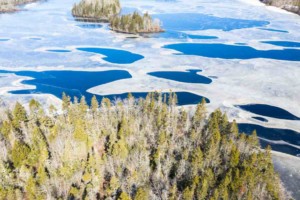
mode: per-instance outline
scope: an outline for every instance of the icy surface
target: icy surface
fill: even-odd
[[[290,190],[291,194],[294,198],[295,200],[300,199],[300,189],[299,185],[300,179],[300,158],[299,158],[292,156],[288,156],[284,154],[276,152],[273,152],[273,160],[276,172],[277,171],[278,171],[281,179],[284,184],[284,186]]]
[[[187,92],[206,97],[211,101],[208,107],[209,111],[219,108],[227,112],[230,120],[235,119],[240,123],[251,123],[274,128],[290,129],[300,132],[300,121],[284,120],[267,117],[268,122],[263,122],[252,118],[253,114],[234,107],[234,105],[257,104],[265,104],[282,108],[296,116],[300,116],[300,65],[298,53],[294,56],[288,55],[294,59],[278,60],[265,56],[260,52],[286,52],[285,47],[273,45],[278,41],[300,42],[300,17],[280,10],[267,7],[255,0],[248,1],[244,0],[206,1],[202,0],[180,1],[125,0],[120,2],[124,8],[123,13],[129,13],[136,9],[142,13],[147,12],[161,19],[166,32],[162,34],[139,36],[116,33],[109,30],[108,24],[86,24],[73,20],[70,11],[76,0],[52,0],[26,6],[27,10],[13,14],[6,14],[0,15],[0,69],[12,71],[32,70],[37,71],[62,70],[91,71],[125,70],[133,77],[86,88],[87,92],[100,95],[123,94],[130,92],[143,93],[151,91],[176,91]],[[231,46],[238,46],[240,51],[251,48],[256,50],[256,57],[245,60],[241,58],[227,59],[189,55],[175,55],[180,52],[161,47],[179,43],[198,43],[210,45],[215,44]],[[34,96],[48,105],[51,102],[58,102],[58,98],[48,94],[12,94],[8,91],[33,89],[33,86],[23,84],[24,79],[28,81],[32,78],[11,73],[0,74],[0,93],[2,98],[12,103],[16,101],[26,102]],[[148,73],[164,71],[173,72],[184,72],[189,69],[202,70],[198,75],[214,78],[210,84],[189,83],[163,78],[150,76]],[[93,52],[84,52],[77,49],[93,48],[118,50],[142,56],[132,62],[110,62],[116,59],[114,55],[110,56]],[[181,16],[180,23],[176,25],[172,20],[172,16]],[[72,81],[67,75],[65,81]],[[261,41],[269,41],[268,45]]]

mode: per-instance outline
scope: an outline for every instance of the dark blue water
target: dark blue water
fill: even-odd
[[[11,39],[0,39],[0,42],[9,41]]]
[[[167,31],[162,33],[148,34],[144,34],[149,37],[160,38],[178,39],[199,39],[204,40],[213,39],[217,39],[219,38],[215,36],[199,35],[194,35],[188,34],[181,32],[176,31],[166,30]]]
[[[300,133],[293,131],[294,130],[284,129],[268,128],[261,126],[252,124],[248,124],[240,123],[242,124],[238,124],[239,130],[242,133],[251,134],[253,130],[256,130],[259,137],[264,138],[268,140],[279,141],[284,141],[291,144],[300,146]],[[296,155],[300,153],[300,149],[297,148],[286,144],[275,144],[267,141],[261,140],[260,141],[261,145],[264,149],[267,145],[271,146],[273,150],[278,151],[296,156]]]
[[[88,29],[97,29],[102,27],[102,25],[98,23],[84,23],[76,25],[81,28]]]
[[[16,94],[51,94],[61,99],[63,92],[72,97],[72,100],[75,96],[78,97],[85,96],[88,103],[90,103],[93,94],[86,92],[89,89],[96,86],[123,79],[131,78],[131,75],[127,71],[123,70],[114,70],[97,72],[75,71],[45,71],[41,72],[29,71],[20,71],[16,72],[0,70],[0,73],[12,73],[21,76],[31,77],[35,79],[30,80],[26,80],[22,81],[23,84],[34,85],[37,89],[22,90],[12,91],[9,93]],[[196,104],[201,102],[202,98],[205,98],[206,102],[209,103],[209,99],[192,93],[186,92],[176,92],[178,99],[178,105]],[[104,97],[110,98],[112,100],[120,98],[123,99],[128,97],[128,92],[123,94],[115,94],[103,96],[99,95],[96,95],[99,101]],[[137,98],[146,97],[148,93],[144,92],[139,92],[131,94]]]
[[[209,84],[213,81],[211,79],[201,75],[197,74],[198,71],[202,71],[200,70],[190,70],[186,72],[174,71],[160,71],[147,73],[150,75],[156,77],[168,79],[180,82],[191,83],[196,83]]]
[[[21,94],[44,93],[51,94],[59,98],[61,98],[63,92],[64,92],[73,97],[75,96],[80,97],[85,96],[89,102],[93,94],[86,92],[86,90],[99,85],[104,84],[123,79],[127,79],[132,77],[127,71],[123,70],[114,70],[97,72],[77,71],[45,71],[41,72],[27,71],[20,71],[16,72],[4,71],[1,70],[0,73],[14,73],[20,76],[25,76],[35,78],[31,80],[26,80],[22,81],[23,84],[34,85],[37,89],[12,91],[11,93],[16,94]]]
[[[72,51],[68,50],[58,49],[55,49],[51,50],[47,50],[48,52],[61,53],[67,53]]]
[[[132,53],[128,51],[116,49],[98,48],[77,48],[77,50],[82,51],[104,55],[107,57],[103,58],[106,61],[111,63],[124,64],[129,64],[135,62],[144,58],[144,56],[138,54]]]
[[[258,29],[272,32],[277,32],[286,33],[290,33],[288,31],[275,29],[267,28],[258,28]]]
[[[300,118],[285,110],[281,108],[269,105],[261,104],[249,104],[245,105],[237,105],[237,107],[238,107],[249,112],[260,115],[274,118],[290,120],[300,120]]]
[[[281,60],[296,61],[300,61],[300,49],[293,49],[271,50],[258,50],[248,46],[242,46],[225,44],[207,43],[179,43],[175,44],[165,45],[164,48],[172,49],[181,52],[186,55],[194,55],[208,57],[212,58],[233,59],[246,59],[261,58],[265,58]]]
[[[300,47],[300,42],[286,41],[262,41],[261,43],[271,44],[276,46],[287,47]]]
[[[264,122],[268,122],[268,120],[262,117],[251,117],[254,119]]]
[[[184,31],[205,30],[214,29],[226,31],[231,31],[231,30],[247,28],[266,26],[270,23],[268,21],[248,20],[237,19],[231,18],[225,18],[217,17],[209,15],[197,13],[172,13],[170,14],[161,14],[153,15],[153,18],[158,18],[162,21],[163,29],[167,30],[180,31]]]
[[[197,104],[201,102],[203,98],[205,99],[206,103],[210,103],[210,100],[207,98],[193,93],[187,92],[176,92],[177,97],[178,101],[178,105],[184,105]],[[106,97],[113,100],[116,99],[124,99],[128,97],[128,93],[125,93],[121,94],[115,94],[104,96],[105,97]],[[146,92],[135,92],[131,93],[135,98],[144,98],[149,94]],[[169,93],[164,93],[162,94],[166,94],[167,98],[169,97]]]

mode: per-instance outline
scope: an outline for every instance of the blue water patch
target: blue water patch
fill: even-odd
[[[183,31],[205,30],[214,29],[228,31],[239,29],[257,27],[265,26],[269,24],[269,21],[249,20],[238,19],[230,18],[225,18],[217,17],[209,15],[197,13],[172,13],[168,14],[161,14],[153,15],[153,18],[159,18],[162,22],[164,30]]]
[[[260,43],[271,44],[276,46],[287,47],[300,47],[300,42],[288,41],[263,41]]]
[[[252,117],[252,118],[262,122],[268,122],[268,120],[262,117],[261,117],[255,116],[257,117]]]
[[[292,130],[286,129],[267,128],[259,125],[242,123],[238,125],[240,133],[241,132],[243,132],[247,134],[251,134],[253,130],[256,130],[259,137],[262,138],[269,140],[274,142],[270,142],[265,140],[260,140],[260,145],[264,148],[269,145],[271,146],[273,150],[293,155],[295,155],[295,156],[300,153],[300,149],[297,148],[287,144],[281,143],[282,144],[279,143],[283,141],[290,144],[300,146],[300,133],[297,132]]]
[[[275,32],[288,33],[290,33],[288,31],[276,29],[266,28],[259,28],[257,29],[268,31]]]
[[[205,99],[206,103],[210,103],[210,100],[207,98],[193,93],[187,92],[175,92],[177,97],[178,103],[179,106],[184,105],[186,105],[197,104],[201,102],[203,98]],[[121,94],[115,94],[103,96],[111,99],[124,99],[128,97],[128,93],[125,93]],[[132,92],[134,93],[130,93],[136,98],[147,98],[145,97],[149,94],[146,92]],[[164,93],[163,92],[163,96],[166,94],[166,99],[168,99],[169,95],[169,93]]]
[[[44,93],[51,94],[59,98],[61,98],[63,92],[64,92],[72,97],[76,96],[78,97],[85,96],[88,102],[91,100],[92,94],[85,91],[91,88],[100,85],[123,79],[127,79],[132,77],[128,71],[122,70],[113,70],[96,72],[80,71],[44,71],[40,72],[30,71],[20,71],[16,72],[8,71],[1,70],[0,73],[13,73],[20,76],[32,77],[32,80],[25,80],[21,82],[24,84],[32,85],[36,86],[36,89],[23,90],[11,91],[12,94],[35,94]]]
[[[96,72],[78,71],[44,71],[40,72],[30,71],[20,71],[16,72],[10,71],[0,70],[0,73],[13,73],[19,76],[31,77],[34,79],[21,81],[24,84],[33,85],[37,88],[33,89],[10,91],[10,93],[15,94],[51,94],[61,99],[63,91],[73,99],[75,96],[79,98],[84,95],[89,104],[93,95],[86,91],[91,88],[99,85],[104,84],[123,79],[127,79],[132,77],[128,71],[122,70],[113,70]],[[200,102],[204,98],[208,104],[209,103],[209,99],[199,95],[187,92],[176,92],[178,100],[178,105],[196,104]],[[106,97],[112,100],[121,99],[127,99],[128,93],[121,94],[115,94],[102,96],[100,95],[95,95],[100,102],[103,97]],[[148,93],[146,92],[136,92],[131,94],[137,98],[145,98]],[[167,97],[170,94],[166,93]]]
[[[177,39],[198,39],[205,40],[214,39],[218,39],[218,37],[214,36],[200,35],[196,35],[188,34],[181,32],[176,31],[166,30],[166,32],[161,33],[147,34],[143,34],[146,36],[156,38],[160,38]]]
[[[189,38],[192,39],[200,39],[204,40],[211,39],[218,39],[218,37],[214,36],[199,35],[192,35],[188,34],[187,37],[188,40]]]
[[[88,29],[97,29],[102,27],[103,26],[99,23],[84,23],[76,25],[81,28]]]
[[[65,53],[72,52],[70,50],[58,49],[50,49],[52,50],[47,50],[48,52],[61,53]]]
[[[236,106],[246,111],[256,114],[269,117],[280,119],[293,120],[300,120],[300,118],[281,108],[269,105],[261,104],[249,104],[245,105],[240,105]]]
[[[144,56],[138,54],[132,53],[128,51],[116,49],[102,48],[94,48],[90,47],[92,48],[77,48],[77,50],[82,51],[104,55],[107,56],[102,59],[104,60],[111,63],[124,64],[130,64],[135,62],[144,58]]]
[[[3,39],[5,38],[1,39],[0,37],[0,42],[9,41],[11,39]]]
[[[242,46],[225,44],[209,43],[179,43],[177,44],[164,45],[164,48],[172,49],[181,52],[186,55],[192,55],[208,57],[212,58],[233,59],[245,59],[262,58],[282,60],[293,61],[300,61],[300,49],[293,49],[271,50],[258,50],[248,46]]]
[[[174,71],[160,71],[147,73],[150,75],[155,77],[167,79],[176,81],[180,82],[189,83],[198,83],[205,84],[209,84],[213,81],[210,78],[197,74],[198,71],[202,71],[200,70],[190,70],[186,72]]]

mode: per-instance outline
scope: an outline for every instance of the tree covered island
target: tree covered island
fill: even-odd
[[[72,9],[72,15],[78,20],[86,21],[105,22],[109,22],[110,19],[115,16],[118,15],[121,9],[119,0],[81,0],[78,4],[74,4],[73,8]]]
[[[156,19],[153,20],[151,16],[147,13],[141,16],[138,12],[133,12],[135,13],[131,14],[119,16],[112,18],[110,26],[113,31],[127,33],[137,34],[138,33],[152,33],[163,32],[160,21]]]
[[[148,13],[141,15],[137,12],[131,14],[123,15],[119,15],[121,8],[119,0],[81,0],[79,3],[74,5],[72,10],[72,14],[76,20],[82,21],[93,22],[109,22],[110,24],[111,30],[118,32],[134,34],[143,33],[152,33],[163,32],[160,21],[157,19],[153,20]]]

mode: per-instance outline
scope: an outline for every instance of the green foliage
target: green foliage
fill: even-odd
[[[107,98],[102,98],[101,105],[106,106],[104,107],[110,108],[111,107],[111,103],[109,99]]]
[[[232,150],[231,150],[230,165],[233,169],[235,167],[238,165],[240,158],[239,160],[240,153],[236,147],[237,146],[233,146]]]
[[[32,100],[30,104],[30,112],[28,116],[23,106],[18,103],[12,112],[7,112],[0,121],[0,126],[3,152],[0,156],[0,199],[132,199],[137,200],[160,199],[193,199],[197,200],[208,199],[224,200],[235,199],[282,199],[283,194],[280,189],[280,180],[273,167],[270,147],[264,151],[260,151],[256,131],[251,135],[239,134],[236,123],[230,123],[225,115],[219,109],[206,117],[205,101],[197,106],[194,115],[190,116],[190,112],[176,107],[176,95],[172,93],[168,98],[156,92],[148,94],[146,98],[135,101],[133,97],[129,95],[129,99],[115,104],[104,97],[100,105],[94,96],[89,110],[85,99],[70,101],[70,97],[64,95],[62,105],[64,113],[60,115],[56,112],[45,112],[37,101]]]
[[[80,189],[75,186],[73,186],[71,187],[69,192],[70,196],[75,197],[79,197],[80,193]]]
[[[196,108],[196,111],[193,117],[192,122],[195,127],[199,127],[201,122],[203,122],[203,121],[206,117],[206,102],[204,98],[203,98],[201,102],[201,103],[198,104]]]
[[[41,105],[39,102],[34,99],[33,99],[29,102],[29,106],[31,113],[35,113],[36,112],[40,109]]]
[[[90,182],[92,178],[92,175],[89,173],[87,172],[86,171],[82,177],[82,180],[86,183]]]
[[[112,152],[112,156],[116,158],[122,159],[126,159],[128,155],[129,152],[126,146],[126,144],[124,140],[120,140],[118,141],[113,145]]]
[[[183,200],[189,200],[193,199],[194,193],[194,189],[189,187],[187,187],[183,192]]]
[[[109,186],[106,191],[107,191],[108,195],[110,195],[114,193],[120,186],[120,184],[118,178],[116,176],[112,176],[109,182]]]
[[[0,134],[1,134],[5,137],[3,138],[9,139],[10,134],[12,129],[11,124],[10,122],[6,121],[4,121],[1,126],[0,129]]]
[[[85,18],[90,20],[99,21],[107,21],[112,17],[118,14],[121,10],[119,0],[109,0],[105,1],[101,0],[94,0],[90,1],[86,0],[81,0],[78,4],[74,4],[73,8],[72,9],[72,15],[80,20],[80,18]]]
[[[118,198],[118,200],[131,200],[130,196],[125,192],[122,192]]]
[[[14,108],[13,113],[14,119],[19,122],[23,122],[27,121],[28,117],[27,119],[27,114],[25,108],[18,102],[17,102]]]
[[[74,139],[77,141],[83,142],[87,142],[88,136],[85,131],[84,129],[84,125],[82,121],[78,120],[75,125],[74,135]]]
[[[135,195],[134,200],[148,200],[149,198],[149,189],[142,187],[138,188],[138,189]]]
[[[71,103],[71,99],[69,95],[68,97],[63,91],[62,98],[62,106],[63,110],[67,110]]]
[[[138,12],[134,12],[133,14],[129,14],[120,16],[115,16],[115,17],[111,19],[110,23],[111,29],[115,31],[129,33],[133,34],[140,33],[161,32],[162,30],[160,27],[160,22],[157,20],[153,21],[150,15],[147,13],[141,16]]]
[[[91,108],[94,114],[95,112],[96,114],[97,109],[98,111],[99,105],[98,101],[95,95],[94,94],[91,100]]]
[[[24,142],[16,141],[15,142],[12,149],[11,154],[11,158],[13,163],[16,168],[20,167],[22,164],[26,163],[26,159],[28,158],[30,151],[30,147],[26,144]]]

